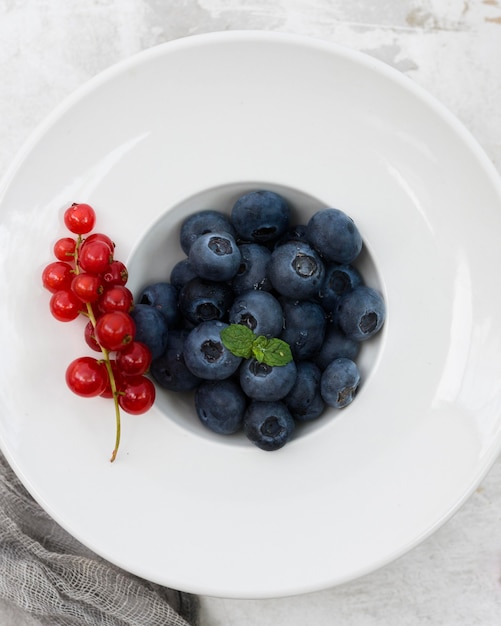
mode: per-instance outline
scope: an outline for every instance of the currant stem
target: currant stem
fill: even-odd
[[[115,414],[116,428],[115,445],[109,462],[114,462],[116,458],[120,444],[121,432],[121,420],[120,407],[118,401],[118,397],[119,393],[116,384],[115,376],[113,372],[109,355],[109,351],[102,346],[100,346],[110,383],[110,385],[115,407]],[[82,236],[78,234],[75,252],[75,274],[79,274],[80,270],[78,262],[78,253],[83,240]],[[97,321],[94,312],[90,303],[86,303],[86,311],[84,314],[88,317],[92,324],[95,329]]]

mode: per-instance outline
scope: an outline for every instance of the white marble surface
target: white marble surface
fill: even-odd
[[[501,172],[501,0],[189,0],[0,0],[0,177],[30,132],[64,97],[101,70],[141,50],[172,39],[198,33],[232,29],[259,29],[284,31],[319,37],[359,49],[387,62],[427,89],[453,112],[474,135]],[[501,617],[501,461],[497,462],[468,503],[431,538],[397,561],[361,579],[339,587],[297,597],[263,601],[202,598],[201,626],[295,625],[392,626],[443,625],[466,626],[500,626]],[[4,626],[36,626],[36,618],[21,614],[13,607],[0,605],[0,623]]]

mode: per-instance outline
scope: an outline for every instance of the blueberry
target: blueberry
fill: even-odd
[[[273,288],[267,274],[267,267],[271,254],[270,250],[264,246],[259,244],[251,243],[249,244],[241,244],[239,247],[241,254],[241,260],[239,268],[236,274],[232,280],[231,285],[235,293],[239,294],[250,289],[256,289],[269,291]]]
[[[319,417],[324,412],[325,404],[320,392],[320,382],[322,373],[319,367],[310,361],[303,361],[297,364],[297,376],[296,383],[287,396],[285,396],[284,401],[293,418],[299,421],[310,421]]]
[[[315,213],[308,222],[306,235],[312,246],[328,261],[346,264],[352,263],[359,254],[362,248],[362,238],[353,220],[341,210],[333,208],[325,208]]]
[[[299,241],[307,243],[306,232],[307,226],[303,224],[292,225],[275,243],[273,247],[277,247],[284,244],[290,241]]]
[[[242,363],[239,374],[240,378],[240,384],[245,394],[252,399],[266,401],[273,401],[280,400],[288,394],[295,382],[297,373],[295,361],[291,361],[285,365],[274,367],[260,362],[253,358],[249,358]]]
[[[241,358],[234,355],[221,342],[220,332],[229,325],[219,321],[207,321],[200,324],[190,331],[185,341],[184,350],[184,357],[187,366],[194,375],[207,380],[221,380],[229,377],[236,372],[241,362]]]
[[[289,205],[283,197],[275,192],[264,190],[259,190],[246,193],[235,202],[231,212],[231,220],[238,234],[244,241],[261,243],[275,240],[283,234],[289,226],[290,212]]]
[[[150,372],[155,381],[162,387],[170,391],[180,392],[193,390],[200,384],[201,379],[193,374],[186,365],[184,358],[184,343],[189,331],[185,330],[170,330],[168,336],[167,345],[166,349],[162,355],[151,362]]]
[[[319,291],[319,300],[326,311],[331,312],[335,309],[340,296],[358,286],[363,285],[363,278],[359,271],[352,265],[344,265],[335,263],[327,266],[324,281]]]
[[[198,324],[205,321],[216,320],[222,320],[226,317],[233,300],[233,292],[230,286],[226,283],[211,281],[197,277],[189,281],[181,290],[179,294],[179,308],[183,316],[189,321],[194,324]]]
[[[188,255],[193,242],[201,235],[213,232],[222,232],[227,233],[234,237],[236,236],[236,232],[227,215],[219,211],[208,209],[193,214],[186,218],[181,225],[180,238],[180,244],[183,251]]]
[[[166,349],[168,337],[168,326],[166,318],[158,309],[145,304],[138,304],[135,305],[130,314],[134,320],[136,328],[135,340],[146,344],[150,351],[153,359],[160,357]]]
[[[323,371],[334,359],[342,357],[355,360],[359,353],[361,345],[360,342],[349,338],[333,323],[327,324],[323,343],[319,351],[313,358],[314,361]]]
[[[216,433],[226,435],[233,434],[242,428],[244,415],[247,405],[247,399],[237,383],[230,379],[218,381],[205,381],[201,383],[195,394],[195,407],[198,416],[203,425]]]
[[[295,428],[294,420],[283,402],[267,402],[253,401],[249,406],[244,416],[244,431],[248,439],[258,447],[263,450],[268,451],[275,451],[282,447],[290,440]]]
[[[177,323],[179,315],[178,304],[178,290],[171,284],[167,282],[158,282],[149,285],[143,289],[136,301],[140,304],[145,304],[153,307],[159,310],[166,318],[169,326],[173,326]]]
[[[386,314],[385,302],[379,292],[372,288],[367,286],[360,286],[343,295],[340,299],[336,308],[334,320],[345,334],[349,338],[358,341],[363,341],[372,337],[380,330],[384,323]]]
[[[324,371],[321,378],[321,395],[326,404],[335,408],[343,408],[352,402],[357,392],[360,381],[360,375],[356,363],[350,359],[342,358],[338,358],[331,362]]]
[[[229,319],[230,323],[243,325],[249,328],[258,336],[264,336],[268,338],[274,337],[278,337],[282,331],[283,323],[283,313],[282,308],[278,300],[269,292],[256,290],[250,290],[238,296],[235,299],[229,313]]]
[[[171,284],[179,290],[190,280],[198,276],[187,258],[176,263],[172,269],[170,275],[170,280]]]
[[[314,297],[323,283],[325,272],[324,265],[316,251],[307,243],[296,241],[291,241],[278,247],[273,252],[268,267],[268,274],[274,288],[282,295],[288,298],[302,300]]]
[[[188,258],[192,267],[199,276],[210,280],[225,281],[232,279],[236,274],[240,266],[241,258],[241,253],[234,239],[231,235],[221,231],[208,233],[201,235],[195,240],[191,246]]]
[[[284,315],[284,326],[280,338],[289,344],[293,356],[296,361],[310,359],[321,349],[324,339],[326,324],[325,312],[321,306],[314,302],[307,300],[294,301],[290,300],[283,300],[282,304]]]

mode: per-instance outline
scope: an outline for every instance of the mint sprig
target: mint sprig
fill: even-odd
[[[237,357],[250,358],[253,352],[253,345],[255,340],[255,336],[252,330],[245,326],[238,324],[232,324],[223,329],[220,334],[224,346]]]
[[[282,366],[287,364],[293,359],[290,347],[285,341],[277,338],[267,338],[263,336],[256,336],[250,328],[239,324],[231,324],[223,329],[220,334],[223,345],[236,356],[244,358],[249,358],[253,357],[260,362],[270,366]]]

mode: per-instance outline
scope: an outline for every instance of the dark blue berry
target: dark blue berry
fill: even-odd
[[[288,203],[282,196],[274,192],[265,190],[259,190],[246,193],[235,202],[231,212],[231,220],[236,230],[243,241],[261,243],[275,240],[283,234],[289,226],[290,210]]]
[[[352,265],[331,264],[326,267],[326,271],[324,281],[319,291],[319,301],[326,311],[330,312],[334,311],[340,296],[363,284],[363,278],[359,271]]]
[[[236,274],[240,266],[241,258],[241,253],[232,235],[222,232],[213,232],[201,235],[194,241],[190,249],[189,256],[189,260],[192,267],[198,276],[209,280],[222,281],[227,281],[233,278]]]
[[[291,438],[295,428],[294,420],[283,402],[267,402],[253,401],[249,406],[244,416],[244,431],[248,439],[258,447],[263,450],[268,451],[274,451],[283,447]]]
[[[326,330],[322,345],[319,351],[313,358],[314,362],[323,370],[334,360],[341,357],[348,358],[354,361],[360,352],[361,342],[348,338],[334,323],[327,323]]]
[[[288,394],[296,380],[297,371],[295,362],[291,361],[285,365],[281,366],[272,366],[259,362],[255,358],[245,359],[241,366],[239,373],[241,387],[245,394],[252,399],[264,401],[273,401],[280,400]]]
[[[229,377],[236,372],[241,362],[241,358],[234,355],[221,342],[220,332],[229,325],[219,321],[207,321],[200,324],[190,331],[185,341],[184,350],[184,357],[187,366],[194,375],[207,380],[221,380]]]
[[[296,361],[310,359],[320,350],[324,339],[326,324],[325,312],[319,304],[308,300],[283,300],[282,304],[284,316],[284,324],[282,333],[280,338],[289,344],[293,356]]]
[[[179,316],[178,303],[178,289],[168,282],[158,282],[149,285],[143,289],[136,301],[140,304],[145,304],[153,307],[157,309],[166,317],[169,327],[176,325]]]
[[[320,392],[320,384],[322,373],[319,367],[309,361],[303,361],[297,364],[297,378],[294,386],[287,396],[283,400],[295,420],[302,421],[310,421],[319,417],[324,412],[325,404]]]
[[[188,282],[198,276],[190,263],[188,258],[182,260],[175,264],[171,271],[170,276],[170,280],[171,284],[179,290]]]
[[[136,327],[135,340],[144,343],[149,349],[153,359],[160,357],[166,349],[168,337],[168,326],[166,318],[159,309],[150,306],[146,304],[138,304],[135,305],[130,314],[134,320]]]
[[[291,241],[278,247],[273,252],[268,267],[268,274],[274,288],[282,295],[288,298],[305,300],[314,297],[323,283],[325,272],[324,265],[316,251],[307,243],[296,241]]]
[[[357,392],[360,381],[360,375],[356,363],[349,359],[343,358],[338,358],[331,362],[324,371],[321,378],[321,395],[326,404],[334,408],[340,409],[346,406],[352,402]]]
[[[359,254],[362,248],[362,238],[352,218],[342,211],[334,208],[326,208],[315,213],[309,220],[306,233],[308,241],[327,261],[348,264],[352,263]]]
[[[307,226],[302,224],[301,224],[291,226],[275,243],[273,247],[277,247],[281,245],[290,241],[299,241],[307,243],[306,232]]]
[[[278,337],[282,331],[283,323],[283,313],[281,305],[273,295],[266,291],[250,290],[236,297],[230,310],[229,315],[229,319],[230,323],[243,325],[249,328],[258,336],[264,336],[268,338],[274,337]]]
[[[244,415],[247,405],[247,399],[237,383],[230,379],[218,381],[205,381],[200,384],[195,394],[195,406],[198,417],[204,426],[216,433],[226,435],[233,434],[241,429]]]
[[[219,211],[208,209],[193,214],[186,218],[181,226],[180,237],[180,244],[183,251],[188,255],[193,242],[201,235],[213,232],[224,232],[229,234],[233,237],[236,237],[236,232],[227,215]]]
[[[239,246],[241,254],[241,260],[239,268],[231,283],[233,289],[236,295],[252,289],[271,291],[272,287],[271,283],[267,275],[267,267],[271,254],[270,250],[263,245],[250,243],[251,244],[242,244]]]
[[[169,332],[166,349],[162,355],[151,362],[150,372],[153,378],[160,386],[170,391],[180,392],[193,390],[200,384],[201,379],[193,374],[186,365],[184,358],[184,343],[189,331],[185,330],[171,330]]]
[[[385,303],[380,293],[368,286],[359,286],[341,297],[336,308],[334,320],[345,334],[349,338],[358,341],[364,341],[371,338],[380,330],[384,323],[386,314]]]
[[[207,280],[198,277],[189,281],[181,290],[179,294],[179,308],[183,316],[189,321],[194,324],[198,324],[205,321],[216,320],[223,320],[227,314],[233,301],[233,292],[230,286],[226,283]]]

